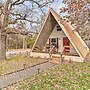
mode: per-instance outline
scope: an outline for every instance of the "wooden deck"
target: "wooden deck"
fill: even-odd
[[[66,55],[61,56],[65,59],[64,60],[70,61],[71,59],[71,61],[80,62],[84,62],[84,58],[82,58],[78,56]],[[34,57],[47,58],[49,58],[49,54],[47,53],[41,53],[35,52],[31,52],[31,54],[30,55]],[[58,57],[59,59],[60,55],[61,54],[52,54],[53,57]]]

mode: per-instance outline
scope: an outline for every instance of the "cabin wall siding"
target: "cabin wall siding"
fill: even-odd
[[[59,24],[56,24],[49,38],[58,38],[58,45],[59,43],[58,48],[58,52],[61,52],[63,47],[63,37],[67,37],[63,31],[57,31],[57,25]],[[74,48],[70,42],[71,49],[70,47],[70,53],[73,54],[77,54],[76,50]],[[48,38],[47,44],[49,44],[49,40]]]

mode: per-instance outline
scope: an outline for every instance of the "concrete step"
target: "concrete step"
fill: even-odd
[[[59,64],[60,62],[61,64],[61,60],[57,60],[53,59],[48,62]]]

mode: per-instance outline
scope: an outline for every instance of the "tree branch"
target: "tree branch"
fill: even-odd
[[[38,23],[36,24],[40,23],[40,22],[27,19],[27,15],[25,13],[23,16],[20,14],[10,13],[14,16],[20,16],[16,18],[13,23],[17,22],[19,20],[25,20],[32,23]]]

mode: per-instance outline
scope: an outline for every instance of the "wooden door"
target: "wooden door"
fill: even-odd
[[[63,40],[64,52],[69,53],[70,53],[70,42],[68,38],[66,37],[64,37]]]

